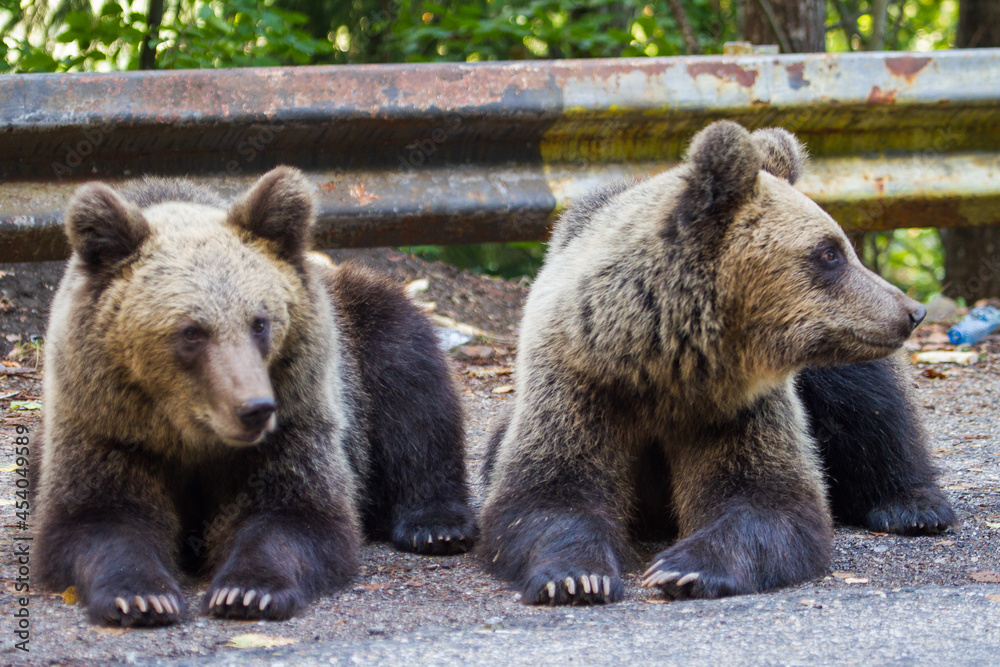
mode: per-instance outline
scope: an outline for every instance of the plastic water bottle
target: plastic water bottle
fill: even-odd
[[[1000,309],[988,305],[974,308],[956,325],[948,330],[948,337],[952,344],[976,344],[1000,326]]]

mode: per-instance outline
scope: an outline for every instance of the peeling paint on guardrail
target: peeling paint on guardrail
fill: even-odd
[[[232,196],[277,163],[300,166],[316,185],[319,203],[318,243],[326,248],[543,239],[554,214],[590,188],[622,177],[643,177],[676,163],[692,134],[714,120],[728,117],[753,128],[777,124],[797,133],[814,155],[811,170],[798,185],[850,229],[979,225],[1000,223],[1000,49],[976,49],[914,54],[890,53],[760,55],[467,64],[380,65],[55,75],[0,76],[0,262],[59,259],[67,253],[59,214],[77,184],[92,179],[117,181],[147,173],[190,177]]]

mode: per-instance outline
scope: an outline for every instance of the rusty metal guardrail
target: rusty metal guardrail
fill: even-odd
[[[282,162],[304,168],[316,185],[320,201],[319,244],[326,248],[543,239],[552,217],[565,203],[602,182],[656,173],[677,160],[690,136],[713,119],[732,118],[750,127],[781,125],[799,134],[815,158],[800,186],[850,229],[978,225],[1000,223],[1000,49],[911,54],[887,53],[704,57],[469,64],[351,66],[58,75],[0,76],[0,261],[34,261],[66,256],[59,212],[78,183],[90,179],[120,180],[146,173],[189,176],[233,195],[267,169]]]

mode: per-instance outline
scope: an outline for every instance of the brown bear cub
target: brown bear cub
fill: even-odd
[[[36,496],[39,507],[37,533],[39,575],[57,591],[75,584],[93,622],[127,625],[160,625],[177,621],[184,611],[179,574],[183,569],[212,577],[201,608],[216,617],[284,619],[302,610],[313,597],[346,583],[357,571],[361,535],[390,539],[398,548],[421,553],[453,553],[470,549],[475,531],[463,463],[464,437],[459,400],[432,326],[396,285],[361,268],[326,266],[306,258],[315,208],[311,185],[297,170],[277,167],[228,208],[216,195],[186,181],[145,180],[117,192],[100,183],[80,187],[66,210],[65,223],[73,254],[54,302],[47,338],[43,441],[33,448]]]
[[[490,572],[517,585],[526,603],[614,602],[623,595],[622,572],[632,564],[631,538],[676,537],[671,546],[654,557],[643,582],[673,597],[712,597],[749,593],[790,585],[822,574],[831,557],[832,513],[842,520],[899,533],[930,533],[944,529],[955,520],[948,502],[936,487],[918,417],[906,393],[906,370],[890,357],[922,319],[925,309],[861,265],[840,227],[821,208],[791,186],[804,165],[805,152],[791,134],[774,128],[750,133],[732,122],[718,122],[696,135],[683,164],[656,177],[603,190],[572,207],[555,227],[545,265],[532,288],[521,327],[513,411],[492,438],[485,467],[487,493],[481,518],[481,554]]]

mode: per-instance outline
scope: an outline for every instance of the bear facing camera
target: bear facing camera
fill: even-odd
[[[896,352],[925,314],[922,306],[861,265],[839,224],[791,185],[805,167],[805,151],[792,135],[781,129],[750,131],[722,120],[697,133],[682,164],[646,181],[609,187],[574,204],[555,226],[545,263],[532,288],[521,323],[513,409],[490,439],[484,471],[486,494],[481,520],[480,554],[488,570],[518,587],[524,602],[549,604],[617,602],[624,595],[623,574],[635,565],[634,539],[672,539],[670,546],[653,557],[641,583],[675,598],[705,598],[751,593],[799,583],[824,573],[832,556],[832,519],[895,533],[922,534],[944,530],[956,520],[930,466],[924,432],[908,390],[909,369]]]
[[[118,191],[97,182],[77,189],[64,218],[73,254],[54,301],[47,336],[44,426],[32,452],[33,490],[38,503],[37,556],[41,580],[58,591],[75,584],[93,622],[126,625],[164,625],[184,615],[181,571],[211,577],[201,605],[206,615],[245,619],[284,619],[301,611],[314,597],[344,584],[357,572],[361,536],[391,540],[399,549],[431,554],[463,552],[470,548],[476,531],[465,476],[462,414],[448,366],[429,322],[394,283],[360,267],[328,265],[307,259],[314,214],[313,187],[298,170],[279,166],[231,205],[191,182],[151,179],[135,182]]]

